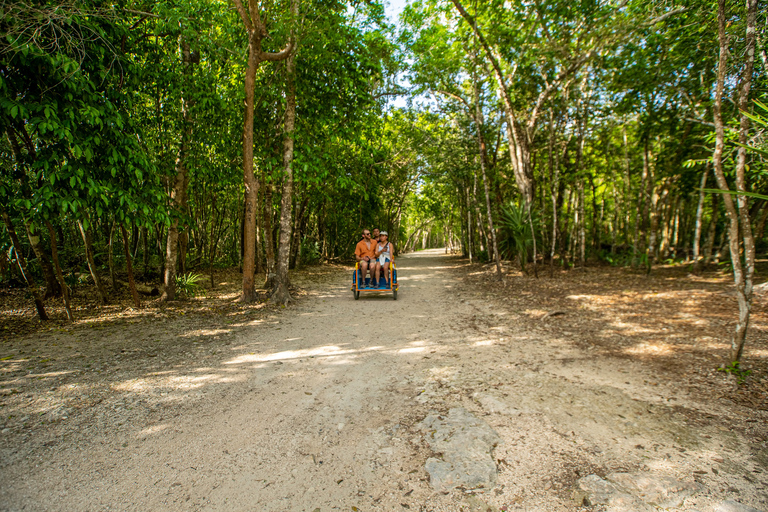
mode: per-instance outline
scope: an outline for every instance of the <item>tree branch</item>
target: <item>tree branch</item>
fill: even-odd
[[[254,30],[254,26],[252,21],[248,13],[245,9],[243,5],[241,0],[233,0],[235,7],[244,23],[246,28],[249,33]]]

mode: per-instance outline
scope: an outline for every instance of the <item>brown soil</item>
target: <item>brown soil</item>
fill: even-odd
[[[165,305],[155,301],[136,311],[127,302],[103,308],[76,299],[77,324],[39,324],[6,293],[2,324],[6,333],[0,347],[0,510],[7,510],[414,510],[584,510],[571,496],[576,481],[585,474],[628,470],[698,482],[702,489],[677,510],[707,512],[725,498],[768,510],[765,312],[759,298],[744,365],[754,372],[741,387],[715,367],[723,360],[735,307],[724,276],[689,277],[676,269],[661,269],[650,278],[611,268],[591,268],[537,280],[514,274],[500,287],[487,269],[437,251],[425,251],[399,259],[401,289],[396,302],[389,293],[370,292],[355,301],[349,290],[349,268],[317,267],[293,274],[298,302],[285,309],[264,303],[245,307],[236,301],[240,277],[235,273],[217,275],[218,287],[202,297]],[[500,472],[494,489],[459,489],[446,494],[432,490],[423,464],[431,454],[418,424],[431,411],[444,412],[455,406],[465,407],[493,427],[503,440],[493,452]]]

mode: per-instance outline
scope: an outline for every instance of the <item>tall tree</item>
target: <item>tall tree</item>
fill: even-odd
[[[263,62],[279,61],[288,58],[293,48],[293,41],[289,41],[283,49],[277,52],[268,52],[263,49],[263,42],[269,34],[267,27],[263,21],[262,9],[257,0],[248,0],[247,9],[241,0],[233,0],[243,23],[248,37],[248,48],[247,67],[245,77],[245,108],[242,140],[243,144],[243,168],[245,191],[245,218],[243,224],[243,282],[241,300],[245,302],[252,302],[255,298],[256,238],[259,182],[254,174],[254,101],[256,73]],[[299,0],[291,0],[295,3]]]

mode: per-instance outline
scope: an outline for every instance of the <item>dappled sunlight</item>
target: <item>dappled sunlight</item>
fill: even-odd
[[[498,340],[486,339],[488,340],[483,340],[477,341],[473,343],[473,346],[491,346],[495,344]]]
[[[668,355],[674,351],[676,347],[661,343],[640,343],[634,346],[625,348],[624,352],[628,354],[637,355]]]
[[[139,439],[145,438],[153,435],[161,433],[166,430],[171,426],[166,423],[162,423],[164,424],[155,425],[144,429],[137,433],[135,437]]]
[[[370,347],[360,350],[355,350],[343,349],[338,346],[324,346],[312,348],[278,352],[269,354],[256,354],[254,353],[242,355],[224,363],[229,365],[259,362],[278,361],[318,357],[332,357],[380,350],[384,347],[378,346]]]
[[[405,354],[410,353],[419,353],[423,352],[428,348],[426,347],[408,347],[410,348],[405,348],[398,350],[397,349],[397,353]]]

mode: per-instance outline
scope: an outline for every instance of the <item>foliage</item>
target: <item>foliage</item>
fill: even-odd
[[[176,285],[176,290],[188,297],[195,297],[201,292],[202,288],[201,282],[203,278],[200,274],[187,273],[182,275],[176,275],[175,281]]]
[[[733,361],[728,365],[720,366],[717,370],[721,372],[724,372],[730,375],[734,375],[737,379],[737,383],[741,385],[745,383],[748,376],[751,375],[752,371],[741,368],[739,361]]]
[[[514,257],[518,259],[523,270],[532,253],[534,240],[533,234],[538,231],[540,223],[539,215],[535,209],[530,210],[530,220],[526,206],[514,202],[510,202],[502,208],[499,221],[500,229],[500,249],[507,259]]]

